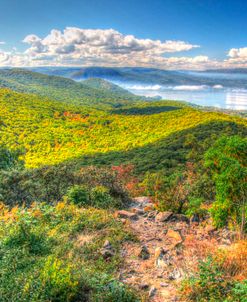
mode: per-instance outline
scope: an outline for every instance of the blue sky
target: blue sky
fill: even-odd
[[[160,40],[162,44],[168,40],[175,41],[182,41],[188,45],[177,50],[176,46],[167,51],[164,45],[160,48],[164,49],[156,52],[157,42],[152,45],[153,53],[145,47],[145,51],[133,50],[137,54],[136,65],[147,66],[155,66],[159,65],[163,68],[172,68],[173,63],[178,68],[183,68],[184,62],[181,58],[191,58],[187,67],[194,65],[222,67],[230,63],[234,67],[245,66],[247,59],[247,43],[246,39],[247,17],[247,1],[211,0],[148,0],[144,1],[134,0],[117,1],[109,0],[91,0],[87,1],[49,0],[38,1],[30,0],[0,0],[0,59],[0,65],[12,64],[51,65],[116,65],[119,60],[121,65],[128,64],[128,57],[135,58],[128,44],[128,52],[123,53],[123,46],[116,55],[116,44],[111,56],[115,55],[116,60],[111,62],[108,55],[109,51],[96,54],[96,48],[86,53],[84,47],[72,51],[72,45],[63,45],[68,53],[63,49],[63,54],[50,46],[44,45],[37,50],[37,40],[30,40],[26,43],[21,42],[28,36],[33,35],[42,40],[54,29],[62,32],[68,27],[84,30],[91,29],[99,29],[103,30],[112,29],[121,34],[123,38],[132,34],[137,40],[132,43],[139,43],[141,39]],[[198,56],[199,60],[190,61]],[[153,63],[151,59],[153,54],[155,58]],[[129,65],[135,65],[133,59]],[[142,56],[150,59],[141,60]],[[112,48],[105,44],[105,48]],[[161,60],[166,57],[166,62]],[[106,34],[102,31],[101,36]],[[110,43],[111,39],[105,42]],[[204,63],[207,57],[208,62]],[[99,58],[103,58],[102,63]]]

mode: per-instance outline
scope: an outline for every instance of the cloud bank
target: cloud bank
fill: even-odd
[[[183,41],[176,41],[170,40],[164,41],[149,39],[140,39],[132,35],[125,35],[113,29],[84,29],[73,27],[67,27],[62,31],[54,29],[46,36],[42,38],[34,34],[27,35],[22,41],[28,46],[24,52],[18,52],[15,50],[8,52],[0,50],[0,66],[94,66],[132,66],[153,67],[167,69],[199,69],[225,67],[229,65],[235,65],[247,63],[247,48],[233,49],[229,50],[228,57],[225,61],[221,62],[209,59],[208,56],[200,55],[194,57],[170,55],[176,53],[189,51],[200,46]],[[0,41],[0,45],[5,43]]]

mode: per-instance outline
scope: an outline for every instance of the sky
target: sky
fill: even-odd
[[[195,69],[247,67],[247,1],[213,0],[126,0],[122,1],[110,0],[0,0],[0,66],[133,66],[152,67],[166,69]]]

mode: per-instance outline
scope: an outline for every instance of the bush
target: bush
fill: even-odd
[[[77,295],[79,289],[79,285],[78,278],[76,278],[75,273],[71,264],[65,264],[60,260],[50,256],[47,259],[42,270],[41,274],[40,279],[42,286],[42,295],[44,296],[44,300],[48,299],[51,301],[63,302],[76,301],[75,298]]]
[[[109,280],[109,276],[101,274],[96,276],[98,277],[90,280],[93,288],[94,288],[94,292],[91,297],[92,301],[93,302],[136,302],[140,301],[132,290],[122,283],[116,280]]]
[[[185,281],[183,289],[183,293],[186,295],[187,301],[213,302],[224,302],[231,291],[232,287],[232,283],[224,278],[224,274],[222,270],[219,269],[218,263],[214,261],[212,257],[208,257],[205,261],[200,261],[199,266],[199,270],[196,274]]]
[[[79,185],[78,185],[71,187],[68,191],[67,195],[68,201],[73,203],[73,204],[85,207],[91,206],[97,208],[106,209],[119,207],[121,205],[121,201],[120,203],[117,198],[113,198],[109,193],[109,189],[103,186],[98,186],[94,187],[90,190],[88,187]]]
[[[130,239],[132,234],[107,211],[92,208],[86,209],[64,202],[60,202],[54,205],[41,203],[33,204],[28,208],[16,208],[9,209],[5,206],[0,204],[0,302],[14,301],[19,302],[89,302],[108,302],[112,301],[129,302],[136,301],[132,292],[118,281],[114,281],[122,258],[120,254],[121,244],[126,240]],[[113,243],[116,254],[110,261],[105,261],[99,251],[106,239]]]
[[[90,193],[91,199],[91,204],[93,207],[106,209],[108,208],[112,208],[117,206],[117,201],[113,199],[109,193],[109,189],[103,186],[97,186],[91,190],[91,195]]]
[[[247,300],[247,280],[242,281],[244,282],[237,282],[234,286],[233,290],[232,291],[232,296],[229,300],[229,301],[234,302],[238,301],[239,302],[246,302]]]
[[[187,209],[186,214],[186,215],[191,216],[194,214],[197,214],[200,218],[204,218],[206,216],[207,212],[207,210],[202,208],[203,203],[203,199],[201,198],[190,197],[188,201]]]
[[[75,185],[68,190],[67,195],[68,200],[74,204],[77,205],[86,207],[91,205],[90,194],[88,188],[84,187],[86,186]]]
[[[29,206],[34,200],[38,202],[57,202],[61,200],[63,196],[67,194],[69,189],[76,186],[90,188],[101,186],[106,187],[110,195],[110,196],[118,201],[119,206],[126,205],[130,200],[128,193],[122,182],[117,176],[117,172],[106,168],[89,167],[81,169],[80,171],[75,171],[74,168],[69,165],[63,164],[65,165],[57,166],[44,167],[32,170],[30,169],[13,169],[9,171],[0,171],[0,200],[3,200],[5,204],[12,206],[25,204]]]
[[[224,254],[220,251],[216,252],[215,257],[209,256],[203,261],[199,262],[198,270],[192,276],[185,280],[182,289],[182,293],[186,300],[186,301],[211,302],[247,302],[247,291],[246,268],[246,249],[242,250],[246,244],[241,242],[232,247],[232,249]]]

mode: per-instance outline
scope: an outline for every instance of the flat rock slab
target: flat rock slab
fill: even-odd
[[[121,218],[133,220],[138,220],[138,215],[135,213],[124,210],[121,210],[116,212],[116,216],[117,218]]]

